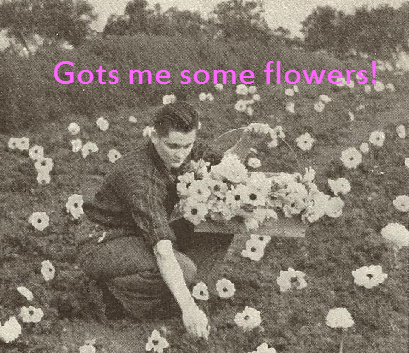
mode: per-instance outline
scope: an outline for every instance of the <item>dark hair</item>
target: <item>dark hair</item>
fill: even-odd
[[[165,105],[160,109],[158,110],[154,116],[154,127],[159,136],[168,136],[170,130],[174,130],[180,132],[187,133],[195,129],[198,129],[199,121],[199,117],[198,112],[194,109],[192,105],[184,101],[179,101]]]

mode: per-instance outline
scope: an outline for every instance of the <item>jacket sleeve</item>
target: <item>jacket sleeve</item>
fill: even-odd
[[[153,248],[158,241],[166,239],[175,242],[176,240],[175,234],[169,224],[168,216],[164,202],[164,195],[166,195],[166,185],[153,175],[128,175],[121,176],[127,178],[121,183],[124,187],[122,191],[125,199],[129,207],[136,225],[142,230],[142,234],[147,244]]]

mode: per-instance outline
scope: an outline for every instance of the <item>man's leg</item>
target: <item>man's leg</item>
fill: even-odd
[[[176,303],[161,275],[153,253],[146,245],[142,238],[134,237],[123,237],[99,244],[83,250],[80,259],[80,263],[85,273],[90,277],[104,284],[110,292],[132,316],[139,318],[143,316],[148,317],[155,314],[155,310],[163,304],[167,306],[171,305],[175,307]],[[181,268],[188,286],[193,286],[197,270],[195,264],[185,255],[175,250],[175,256]]]

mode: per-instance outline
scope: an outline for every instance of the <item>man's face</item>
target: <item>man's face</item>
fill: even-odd
[[[193,145],[196,139],[196,130],[186,133],[170,130],[169,135],[164,137],[158,136],[156,132],[152,132],[152,140],[160,157],[168,168],[179,168],[183,163],[189,155],[193,147]]]

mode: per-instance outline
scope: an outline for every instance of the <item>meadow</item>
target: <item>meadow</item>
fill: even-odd
[[[0,133],[0,191],[0,324],[15,316],[22,327],[21,334],[9,343],[0,340],[0,352],[77,352],[85,343],[89,351],[119,353],[143,352],[153,330],[157,329],[170,345],[163,352],[274,352],[256,348],[265,343],[279,353],[316,353],[339,352],[342,338],[344,353],[402,353],[408,350],[408,251],[409,205],[395,201],[398,196],[409,196],[409,126],[408,75],[385,70],[376,77],[386,85],[365,89],[364,85],[345,86],[297,84],[297,93],[290,84],[273,85],[255,84],[249,93],[229,84],[223,87],[205,86],[183,91],[182,97],[197,107],[201,117],[200,138],[211,141],[224,132],[255,122],[268,123],[271,127],[282,126],[285,136],[276,146],[260,145],[252,155],[262,163],[256,171],[303,173],[309,166],[315,170],[317,186],[328,194],[335,194],[328,181],[343,177],[349,181],[350,191],[340,195],[345,204],[339,217],[325,217],[308,225],[305,238],[272,238],[266,247],[264,256],[258,262],[241,256],[242,244],[237,244],[227,262],[197,264],[213,268],[203,273],[202,281],[209,287],[209,299],[197,302],[208,315],[212,328],[208,342],[191,338],[186,334],[180,318],[158,319],[145,323],[126,320],[105,322],[99,315],[100,294],[77,266],[74,239],[85,215],[67,213],[67,201],[74,195],[90,198],[116,158],[130,151],[146,139],[143,132],[153,111],[162,104],[162,98],[172,90],[151,92],[154,99],[141,98],[136,105],[122,104],[112,111],[103,104],[93,112],[62,111],[58,119],[41,119],[27,123],[8,121],[8,131]],[[356,284],[352,271],[371,265],[380,265],[387,278],[370,288]],[[305,274],[306,286],[299,289],[294,285],[282,292],[276,278],[290,267]],[[258,309],[262,323],[250,331],[238,326],[233,318],[247,306]],[[355,322],[347,329],[330,327],[326,322],[328,311],[338,307],[346,308]],[[234,283],[236,291],[230,299],[220,299],[215,289],[216,281],[224,277]],[[43,146],[49,175],[41,173],[31,146]],[[29,220],[33,212],[46,212],[49,225],[40,231]],[[407,230],[388,241],[382,231],[390,223],[398,223]],[[340,159],[344,152],[353,146],[362,160],[352,167]],[[233,133],[214,143],[220,150],[231,146],[239,136]],[[22,312],[21,307],[41,308],[42,315],[37,312],[37,320]],[[307,54],[297,53],[297,68],[306,69]],[[318,68],[319,57],[308,63],[309,68]],[[33,298],[25,292],[16,289],[23,286],[31,291]],[[370,67],[370,61],[360,60],[359,65]],[[92,144],[82,149],[86,142],[94,142],[97,148]],[[77,123],[81,130],[76,130],[71,123]],[[11,140],[23,137],[30,141]],[[101,98],[94,92],[94,101]],[[239,71],[241,64],[231,68]],[[84,96],[79,104],[86,104]]]

